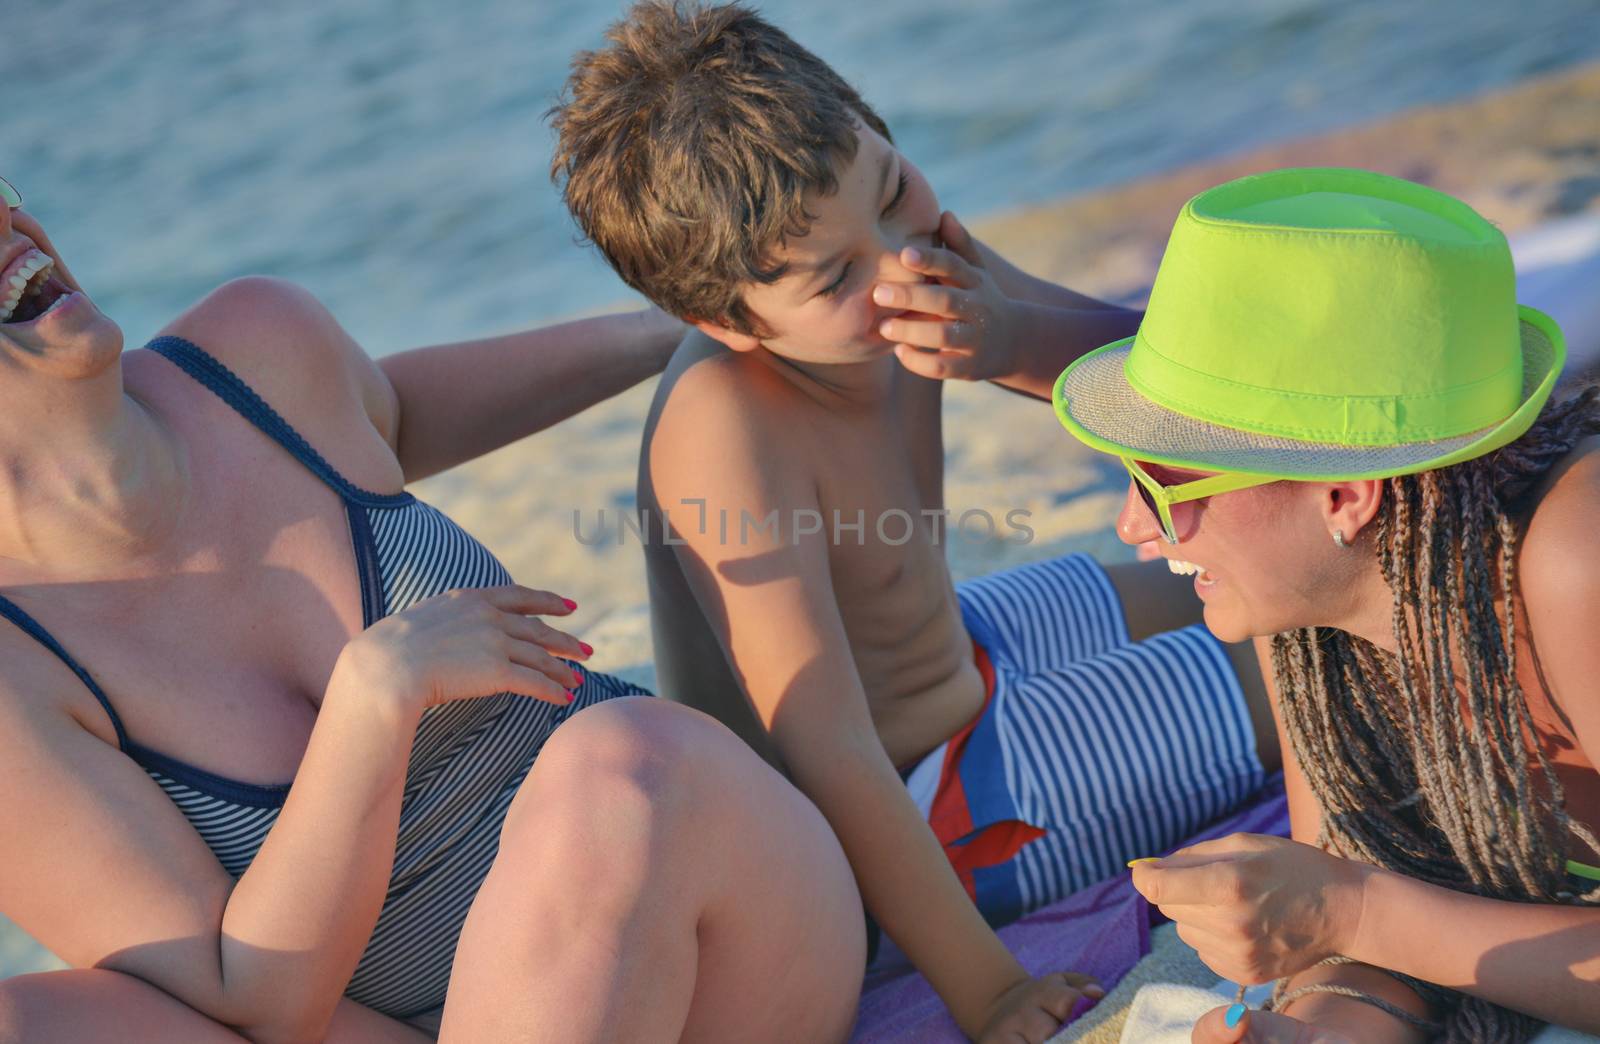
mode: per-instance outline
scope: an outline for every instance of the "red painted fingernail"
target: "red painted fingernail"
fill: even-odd
[[[567,696],[567,701],[566,701],[569,705],[574,702],[577,694],[573,691],[569,690]]]
[[[583,672],[576,667],[569,668],[577,680],[578,687],[582,685],[585,677]]]
[[[577,603],[571,599],[563,598],[563,603],[568,610],[575,610],[577,607]]]
[[[593,654],[594,650],[588,643],[580,641],[579,644],[581,649],[586,656],[589,656]]]

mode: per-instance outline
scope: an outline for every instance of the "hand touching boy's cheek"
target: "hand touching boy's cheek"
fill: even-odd
[[[986,268],[973,238],[951,212],[942,214],[938,236],[945,246],[926,249],[909,247],[902,251],[901,262],[907,269],[933,280],[922,284],[879,283],[872,291],[876,304],[921,315],[895,317],[882,322],[879,334],[896,345],[895,354],[908,370],[933,379],[986,380],[1006,376],[1015,370],[1016,344],[1016,304],[1003,294]]]

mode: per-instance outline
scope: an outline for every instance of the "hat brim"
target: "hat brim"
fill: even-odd
[[[1522,403],[1500,424],[1450,438],[1388,446],[1351,446],[1297,440],[1228,428],[1179,413],[1144,398],[1130,386],[1123,369],[1135,338],[1130,337],[1099,348],[1073,363],[1059,377],[1052,396],[1056,414],[1065,428],[1091,447],[1108,453],[1186,469],[1249,474],[1308,481],[1391,477],[1442,467],[1476,457],[1509,443],[1527,431],[1547,401],[1565,361],[1565,342],[1558,325],[1541,311],[1519,305],[1523,374]]]

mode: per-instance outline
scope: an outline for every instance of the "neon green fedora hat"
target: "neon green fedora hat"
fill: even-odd
[[[1179,467],[1314,481],[1395,476],[1457,463],[1500,447],[1526,432],[1549,396],[1565,358],[1564,340],[1554,320],[1517,302],[1510,249],[1500,231],[1458,199],[1411,182],[1359,169],[1283,169],[1242,178],[1202,192],[1181,209],[1157,275],[1146,315],[1136,336],[1097,349],[1068,366],[1055,384],[1054,405],[1061,423],[1084,443],[1111,454]]]

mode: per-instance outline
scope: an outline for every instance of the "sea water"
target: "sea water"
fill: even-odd
[[[137,343],[222,280],[249,272],[279,275],[311,287],[373,353],[568,316],[628,299],[628,291],[578,239],[547,176],[553,138],[543,114],[556,98],[574,50],[598,46],[623,3],[515,0],[4,0],[5,32],[0,41],[0,174],[18,183],[87,288]],[[1600,56],[1600,5],[1593,0],[1426,2],[1419,0],[1131,0],[1121,3],[1056,0],[766,0],[755,5],[860,87],[949,207],[968,217],[1115,183],[1272,140],[1322,131],[1422,103],[1450,100]]]

